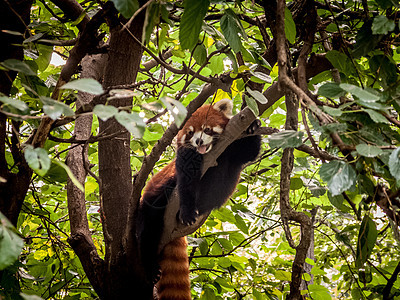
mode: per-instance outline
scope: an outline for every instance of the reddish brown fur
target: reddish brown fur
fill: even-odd
[[[175,160],[174,160],[166,166],[159,172],[155,175],[152,178],[146,185],[144,189],[144,194],[149,194],[147,195],[151,196],[159,194],[160,189],[162,189],[165,184],[169,179],[174,177],[175,175]]]
[[[187,244],[186,237],[181,237],[174,240],[165,246],[160,260],[161,278],[157,285],[157,291],[158,299],[163,300],[190,300],[191,296],[189,272],[189,264],[187,252]],[[218,126],[225,129],[229,119],[220,109],[225,110],[226,107],[222,107],[217,110],[210,105],[204,105],[194,112],[190,118],[179,132],[177,136],[178,140],[178,147],[184,146],[181,143],[182,136],[186,134],[190,130],[189,127],[192,126],[194,131],[199,131],[203,129],[202,124],[212,128]],[[170,178],[175,176],[175,160],[174,160],[153,177],[144,190],[148,195],[158,195],[165,184]]]
[[[166,245],[163,251],[160,265],[162,272],[161,278],[157,285],[157,292],[160,300],[190,300],[191,298],[189,271],[189,264],[187,252],[187,245],[186,236],[181,238],[177,238]]]

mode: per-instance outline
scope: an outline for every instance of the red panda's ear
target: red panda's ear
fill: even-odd
[[[215,109],[218,111],[222,112],[227,118],[231,118],[232,114],[233,104],[231,100],[229,99],[222,99],[214,104],[213,107]]]

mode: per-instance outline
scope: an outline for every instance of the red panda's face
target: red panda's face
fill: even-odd
[[[205,154],[211,150],[218,137],[223,131],[229,119],[232,108],[232,104],[230,100],[221,100],[212,106],[208,105],[205,105],[199,108],[191,117],[177,135],[178,141],[178,147],[187,147],[195,149],[201,154]]]

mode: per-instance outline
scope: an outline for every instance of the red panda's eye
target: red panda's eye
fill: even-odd
[[[193,136],[194,132],[192,131],[190,131],[186,134],[190,137]]]
[[[204,131],[204,133],[208,135],[212,135],[212,130],[209,128],[205,128]]]

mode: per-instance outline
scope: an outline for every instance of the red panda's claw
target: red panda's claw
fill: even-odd
[[[190,226],[194,224],[195,223],[197,219],[199,214],[198,210],[196,210],[193,212],[187,213],[189,212],[184,212],[181,210],[179,214],[179,219],[182,224],[186,226]]]
[[[261,121],[258,119],[257,119],[253,121],[247,129],[246,132],[248,134],[254,134],[255,131],[260,127],[261,127]]]

